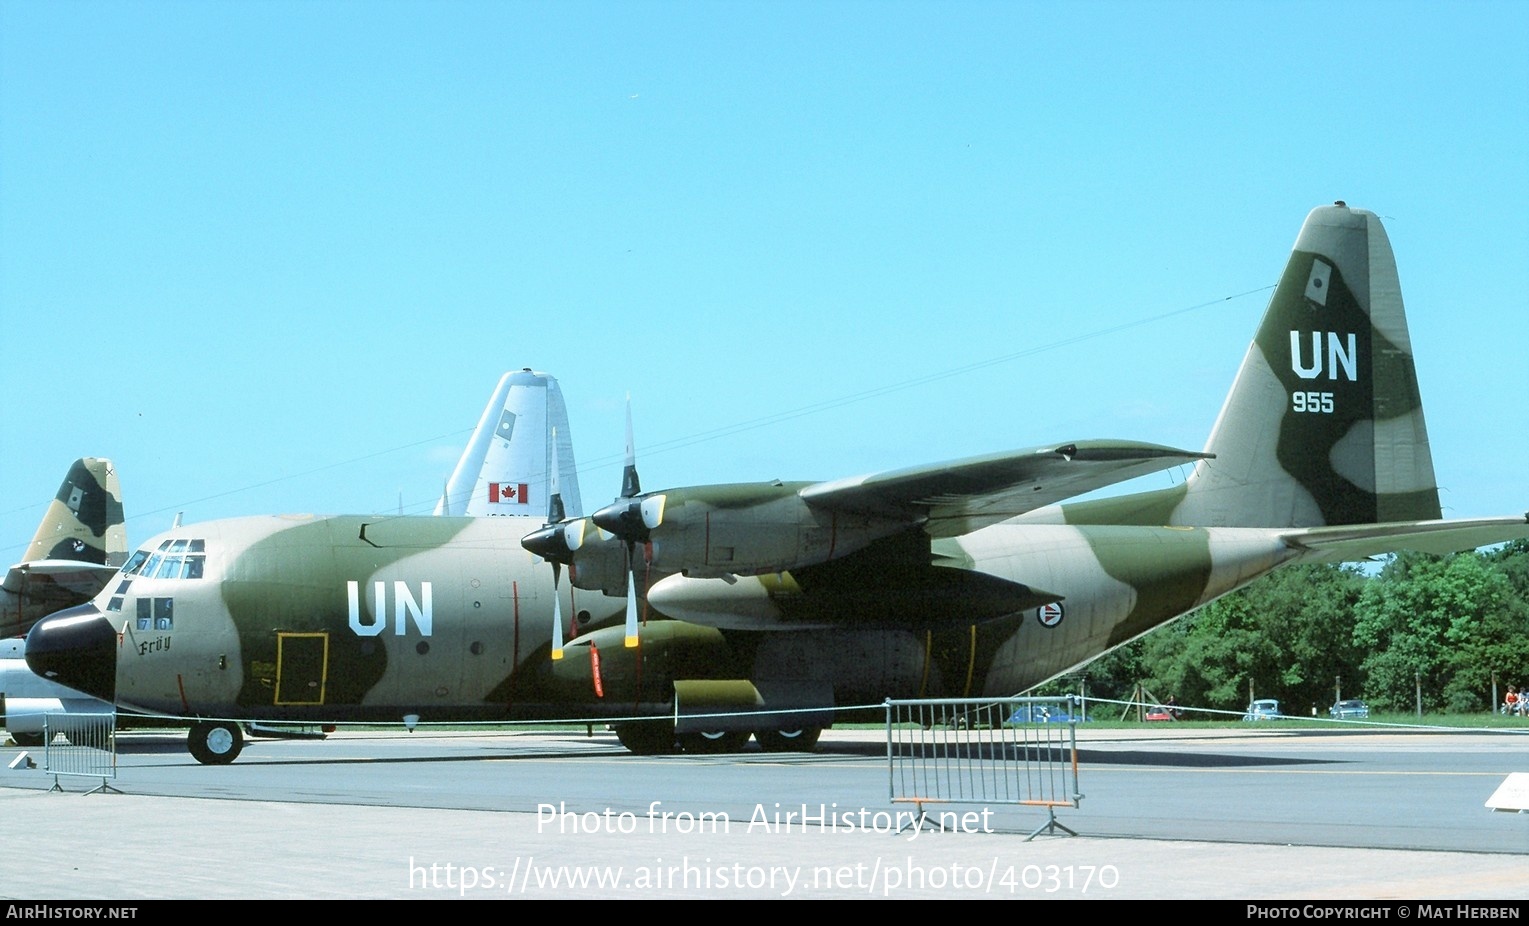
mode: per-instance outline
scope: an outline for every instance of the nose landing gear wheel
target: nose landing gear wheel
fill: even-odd
[[[238,724],[227,722],[197,722],[191,727],[188,737],[188,750],[199,763],[213,765],[228,764],[234,761],[243,749],[243,734]]]
[[[818,728],[802,728],[790,730],[758,730],[755,735],[762,749],[767,752],[813,752],[822,730]]]

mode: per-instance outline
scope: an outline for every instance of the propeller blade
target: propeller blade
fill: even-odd
[[[565,518],[565,510],[560,490],[559,479],[559,463],[557,445],[557,430],[555,426],[551,430],[551,446],[550,450],[551,468],[549,479],[550,494],[547,524],[552,525],[562,522]]]
[[[636,469],[630,396],[628,395],[626,426],[627,434],[626,458],[621,493],[612,503],[595,512],[590,518],[597,526],[631,544],[648,541],[650,532],[662,524],[666,496],[658,495],[645,498],[641,497],[640,480]]]
[[[639,495],[641,491],[635,463],[635,452],[633,436],[633,423],[630,392],[628,392],[626,406],[626,454],[621,494],[620,498],[632,498]]]
[[[638,646],[638,623],[637,600],[635,582],[635,568],[632,562],[632,545],[628,543],[628,584],[626,608],[625,636],[624,640],[626,648],[634,648]]]
[[[553,567],[554,572],[553,589],[553,624],[551,658],[559,661],[564,655],[564,643],[559,591],[559,581],[561,566],[554,562]]]
[[[576,533],[577,542],[570,547],[570,525],[563,524],[565,512],[558,481],[559,465],[557,450],[557,432],[555,426],[551,431],[551,471],[549,477],[549,505],[546,526],[522,538],[522,546],[530,552],[548,561],[553,568],[553,602],[551,646],[551,658],[558,661],[564,657],[564,641],[559,589],[562,564],[572,563],[572,553],[582,541],[582,528]]]

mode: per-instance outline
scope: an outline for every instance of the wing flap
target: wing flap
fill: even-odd
[[[799,496],[811,506],[923,523],[931,537],[953,537],[1091,491],[1154,472],[1208,458],[1212,455],[1142,442],[1094,440],[1024,449],[826,482],[804,487]]]

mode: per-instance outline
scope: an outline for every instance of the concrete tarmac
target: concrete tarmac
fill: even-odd
[[[603,776],[610,794],[621,794],[623,769],[647,768],[677,776],[684,766],[615,756],[599,761],[580,756],[505,763],[501,744],[491,760],[412,759],[397,790],[397,805],[350,803],[342,791],[286,801],[235,783],[279,780],[306,765],[325,781],[399,771],[401,766],[342,756],[343,738],[330,742],[254,747],[231,768],[198,767],[177,751],[130,754],[118,785],[145,788],[159,775],[200,796],[133,793],[85,793],[92,783],[73,780],[65,792],[49,791],[43,772],[0,774],[0,813],[10,850],[0,868],[0,897],[20,901],[93,901],[119,904],[166,899],[470,899],[845,898],[1229,900],[1277,907],[1409,905],[1422,917],[1427,903],[1520,909],[1529,898],[1529,857],[1518,851],[1452,852],[1068,835],[1064,832],[984,832],[980,817],[967,818],[964,831],[773,827],[689,817],[654,820],[632,802],[606,814],[555,815],[520,809],[458,809],[417,805],[450,787],[455,766],[510,785],[543,773],[566,780]],[[355,742],[362,754],[375,755],[392,742]],[[436,741],[455,751],[482,748],[466,739]],[[1529,823],[1529,815],[1487,813],[1500,823]],[[708,782],[728,773],[726,767],[699,767]],[[403,740],[420,751],[432,740]],[[849,758],[875,769],[874,758]]]
[[[956,833],[909,835],[746,832],[651,833],[642,825],[633,832],[562,833],[539,826],[535,814],[326,804],[297,804],[0,789],[0,813],[10,838],[0,894],[18,900],[118,902],[160,899],[651,899],[668,898],[1219,899],[1282,905],[1366,901],[1475,901],[1477,907],[1529,900],[1529,862],[1523,856],[1091,838],[1087,836]]]

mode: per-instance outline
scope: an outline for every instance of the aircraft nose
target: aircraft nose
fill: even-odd
[[[25,661],[34,673],[66,686],[109,702],[115,701],[116,660],[118,643],[116,631],[95,606],[87,603],[58,612],[38,622],[26,636]]]

